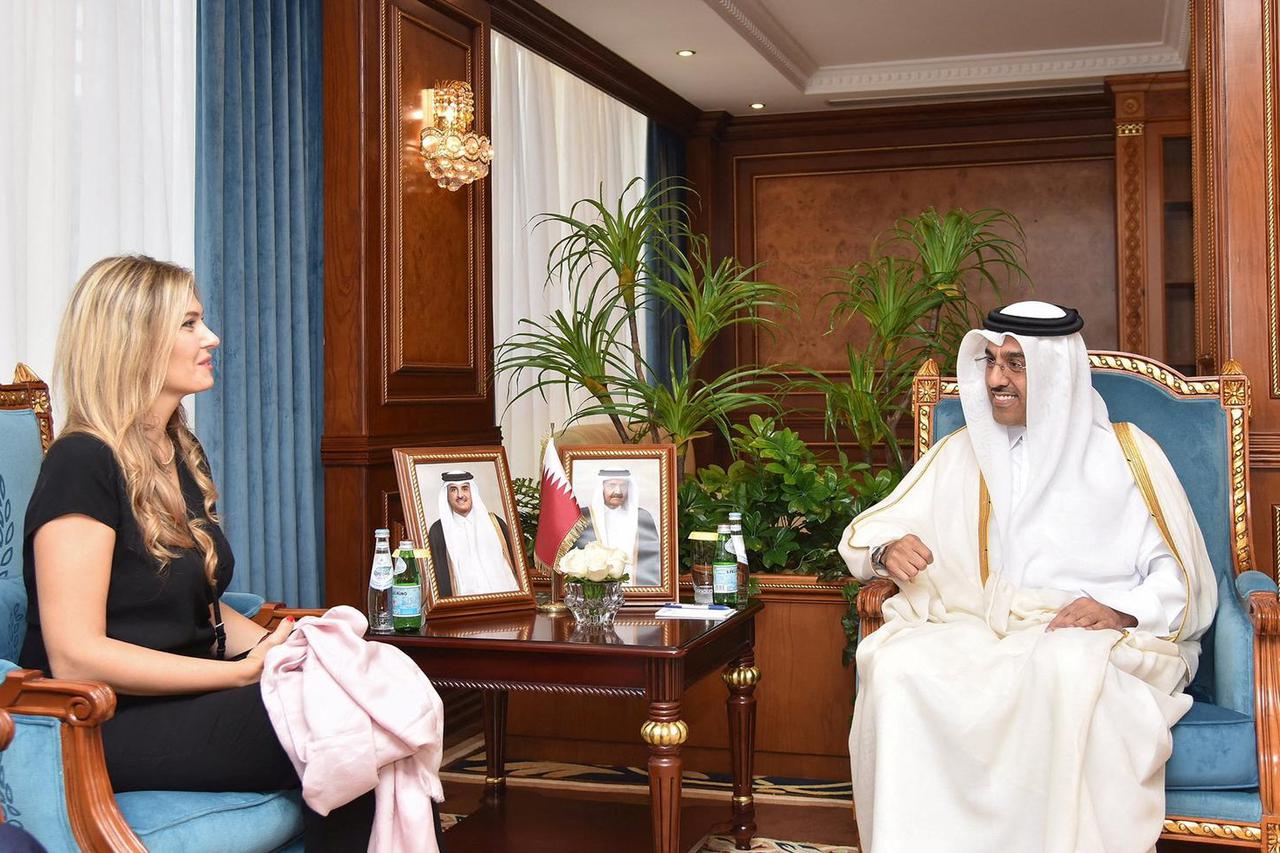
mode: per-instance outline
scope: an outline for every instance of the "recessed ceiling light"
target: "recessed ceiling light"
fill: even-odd
[[[677,56],[685,58],[693,56],[696,54],[696,51],[689,49],[681,49],[676,52]]]
[[[765,108],[766,104],[762,102],[754,102],[749,105],[751,109],[756,110],[761,110]]]

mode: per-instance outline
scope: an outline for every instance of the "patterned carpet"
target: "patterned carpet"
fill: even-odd
[[[858,847],[839,845],[834,846],[810,843],[794,842],[765,838],[755,838],[751,849],[752,853],[859,853]],[[715,835],[704,839],[698,853],[738,853],[732,837]],[[464,815],[441,813],[442,827],[446,832],[464,818]]]
[[[544,786],[568,789],[610,788],[614,790],[648,791],[648,776],[644,768],[537,761],[507,760],[506,767],[508,784],[514,786]],[[754,776],[753,791],[757,801],[833,806],[848,809],[851,803],[850,783],[770,776]],[[440,777],[454,781],[482,782],[485,775],[485,756],[482,739],[476,739],[446,754]],[[722,798],[730,794],[733,782],[728,774],[714,774],[686,771],[681,779],[684,797]],[[762,849],[846,851],[848,847],[800,847],[760,848]]]

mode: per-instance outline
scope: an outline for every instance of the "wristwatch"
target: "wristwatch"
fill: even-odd
[[[888,577],[888,571],[883,562],[883,555],[889,544],[889,542],[873,547],[870,553],[870,560],[873,573],[881,577]]]

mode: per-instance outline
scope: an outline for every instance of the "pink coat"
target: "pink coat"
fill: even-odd
[[[371,790],[376,790],[376,813],[368,851],[375,853],[438,853],[431,815],[431,800],[443,801],[439,772],[442,751],[443,705],[432,684],[409,657],[391,645],[363,640],[368,623],[364,615],[352,607],[338,605],[319,617],[303,617],[287,640],[267,654],[261,681],[263,700],[278,737],[302,780],[302,796],[309,807],[323,815]]]

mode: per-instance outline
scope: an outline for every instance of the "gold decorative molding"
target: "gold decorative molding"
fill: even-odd
[[[1166,835],[1177,835],[1240,841],[1259,842],[1263,836],[1259,826],[1205,822],[1173,817],[1165,820],[1163,824],[1163,830]]]
[[[740,805],[744,806],[753,804],[753,795],[744,795],[740,796],[734,796],[732,802],[736,805]]]
[[[1145,148],[1139,136],[1120,134],[1118,126],[1117,163],[1118,215],[1121,221],[1120,238],[1118,249],[1119,313],[1119,339],[1129,351],[1144,352],[1146,340],[1145,277],[1144,272],[1145,254]]]
[[[1211,0],[1190,0],[1191,31],[1189,61],[1192,126],[1192,206],[1194,213],[1194,238],[1192,244],[1192,258],[1196,291],[1195,330],[1194,342],[1198,368],[1202,373],[1218,370],[1219,325],[1218,312],[1219,218],[1219,185],[1217,179],[1219,160],[1217,124],[1220,120],[1217,79],[1224,73],[1215,38],[1217,4]]]
[[[1187,378],[1168,367],[1156,361],[1127,353],[1103,352],[1094,352],[1089,355],[1091,368],[1138,374],[1154,380],[1180,396],[1218,396],[1220,392],[1220,382],[1218,378]]]
[[[1273,571],[1280,570],[1280,504],[1272,504],[1273,548]]]
[[[925,360],[916,373],[913,383],[913,405],[915,412],[914,424],[916,453],[917,459],[927,452],[932,443],[932,408],[939,400],[942,392],[939,367],[936,361],[931,358]]]
[[[0,409],[31,409],[36,419],[43,451],[47,451],[53,440],[52,408],[48,387],[26,364],[19,362],[15,368],[12,385],[0,385]]]
[[[1248,502],[1248,476],[1246,458],[1247,406],[1241,405],[1227,408],[1231,491],[1232,530],[1237,573],[1253,569],[1249,529]]]
[[[1275,139],[1276,114],[1275,81],[1275,47],[1276,33],[1272,0],[1265,0],[1261,3],[1263,29],[1262,38],[1263,54],[1264,136],[1263,141],[1267,260],[1267,283],[1269,362],[1269,389],[1271,398],[1280,398],[1280,331],[1276,328],[1280,317],[1277,310],[1277,281],[1280,276],[1280,259],[1277,250]]]
[[[731,687],[744,687],[753,686],[759,682],[760,678],[760,670],[754,666],[740,667],[722,673],[722,677],[725,683]]]
[[[641,727],[641,737],[646,743],[656,746],[676,746],[684,743],[688,736],[688,725],[684,720],[665,721],[647,720]]]
[[[1127,137],[1142,136],[1144,132],[1144,122],[1140,121],[1122,122],[1116,124],[1116,133],[1117,137]]]

